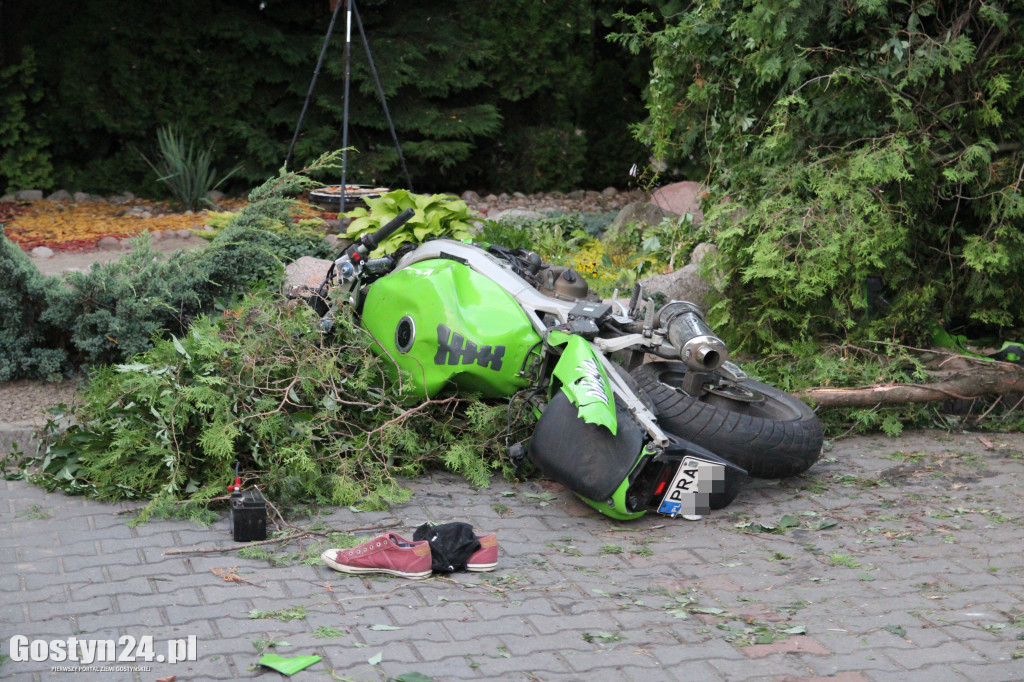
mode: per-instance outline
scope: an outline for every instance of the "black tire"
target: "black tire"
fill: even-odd
[[[820,456],[823,440],[823,431],[820,421],[809,407],[789,394],[763,383],[747,379],[734,386],[746,399],[728,398],[729,390],[692,397],[681,390],[682,379],[689,369],[683,362],[658,361],[642,365],[631,372],[633,377],[654,403],[662,428],[699,445],[743,468],[752,476],[762,478],[781,478],[802,473],[812,466]]]

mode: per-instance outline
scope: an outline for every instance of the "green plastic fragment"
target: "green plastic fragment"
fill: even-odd
[[[316,663],[321,660],[321,656],[309,655],[302,655],[291,657],[283,657],[277,654],[270,653],[263,656],[259,661],[260,665],[268,667],[289,676],[306,668]]]

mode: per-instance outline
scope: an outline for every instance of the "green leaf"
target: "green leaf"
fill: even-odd
[[[381,663],[383,656],[383,652],[379,652],[367,660],[368,664],[372,666],[375,666]]]
[[[799,527],[801,523],[799,519],[791,515],[787,514],[781,517],[778,523],[778,528],[781,532],[792,528]]]
[[[188,353],[177,337],[173,336],[171,338],[175,349],[180,355],[184,356],[188,359],[191,359]]]

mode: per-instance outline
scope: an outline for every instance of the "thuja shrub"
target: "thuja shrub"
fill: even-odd
[[[33,482],[102,499],[151,498],[157,503],[186,499],[196,503],[222,495],[238,461],[248,486],[256,482],[275,503],[356,505],[376,509],[408,498],[398,479],[415,476],[431,466],[443,466],[464,476],[475,485],[485,485],[495,472],[514,472],[504,454],[507,405],[489,406],[468,397],[451,397],[410,404],[399,383],[386,380],[385,361],[369,353],[370,338],[342,309],[330,336],[318,331],[318,319],[308,306],[286,302],[275,292],[264,291],[250,294],[218,317],[200,316],[184,335],[157,341],[153,348],[125,363],[94,369],[73,413],[73,425],[62,431],[51,423],[46,454],[21,460],[21,467]]]

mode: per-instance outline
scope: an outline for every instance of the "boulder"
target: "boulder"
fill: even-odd
[[[480,196],[476,191],[468,190],[463,192],[460,198],[468,204],[473,204],[477,203],[481,200]]]
[[[294,293],[300,296],[306,295],[317,290],[322,283],[332,263],[330,260],[316,258],[309,256],[303,256],[286,266],[285,271],[284,291],[288,293]]]
[[[689,181],[684,181],[662,187],[655,191],[651,198],[651,203],[675,215],[693,214],[695,223],[699,222],[704,218],[700,206],[701,195],[704,190],[700,183]]]
[[[41,190],[21,190],[15,193],[16,201],[38,201],[43,199],[43,194]]]
[[[122,250],[122,245],[121,241],[114,237],[111,236],[101,237],[97,244],[100,249],[110,251]]]
[[[696,264],[702,262],[704,258],[710,255],[716,255],[718,252],[718,247],[714,243],[702,242],[695,247],[690,258],[690,263]]]
[[[661,293],[669,300],[680,300],[692,302],[705,313],[709,306],[709,295],[720,286],[717,275],[710,281],[701,274],[703,267],[700,262],[708,256],[717,253],[717,246],[709,243],[697,244],[691,257],[690,263],[671,273],[651,276],[641,280],[645,295]]]
[[[672,217],[672,214],[657,206],[646,201],[636,201],[625,206],[621,209],[605,232],[604,239],[608,240],[616,238],[623,227],[630,223],[638,223],[644,226],[656,225],[660,223],[667,217]]]
[[[353,243],[353,240],[349,239],[342,235],[329,233],[330,234],[325,235],[325,240],[334,253],[339,254],[339,255]]]
[[[37,258],[46,259],[54,257],[54,251],[47,247],[43,246],[39,246],[32,249],[30,253],[33,257]]]
[[[641,280],[645,296],[655,293],[661,293],[669,300],[678,300],[689,301],[706,313],[708,305],[708,295],[713,289],[707,281],[701,277],[699,264],[689,264],[669,274],[655,275]]]
[[[72,196],[68,191],[61,189],[52,193],[46,197],[47,201],[62,202],[69,202],[73,200]]]
[[[87,202],[94,200],[92,196],[88,193],[84,192],[75,192],[72,197],[74,202],[79,203]]]

